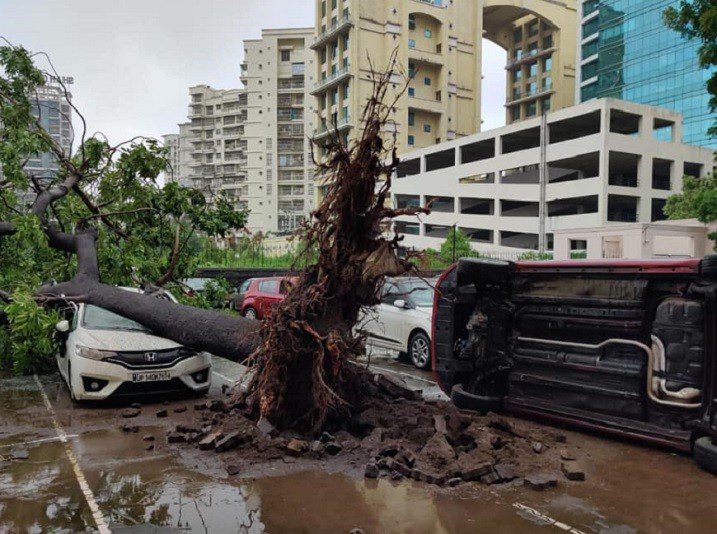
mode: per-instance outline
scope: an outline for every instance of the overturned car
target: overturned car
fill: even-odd
[[[702,259],[634,261],[630,260],[518,262],[465,258],[444,272],[437,282],[432,329],[433,369],[442,388],[459,407],[481,410],[502,410],[656,443],[694,453],[695,460],[708,471],[717,471],[717,254]]]

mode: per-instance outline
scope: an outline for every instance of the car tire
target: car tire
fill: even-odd
[[[693,457],[696,463],[703,469],[713,474],[717,474],[717,445],[711,437],[706,436],[696,439],[693,445]]]
[[[411,362],[417,369],[430,369],[431,365],[431,345],[428,335],[420,331],[415,333],[409,338],[408,347],[408,354]]]
[[[702,275],[708,278],[717,279],[717,254],[712,254],[704,257],[701,262],[700,267]]]
[[[258,314],[256,310],[252,307],[248,307],[244,310],[243,315],[245,318],[257,320],[258,318]]]
[[[451,400],[455,406],[461,409],[473,410],[483,412],[502,410],[504,397],[500,396],[483,396],[470,393],[465,390],[463,384],[455,384],[451,390],[450,396]]]
[[[72,386],[72,381],[71,376],[72,378],[71,369],[71,363],[68,362],[67,377],[66,384],[68,388],[68,390],[72,403],[77,403],[79,402],[77,398],[74,393]]]

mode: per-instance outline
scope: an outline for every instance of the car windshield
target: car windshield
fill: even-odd
[[[212,278],[188,278],[183,281],[184,285],[185,284],[193,290],[197,291],[201,291],[205,290],[206,286]]]
[[[84,327],[90,329],[113,330],[135,331],[148,332],[150,330],[136,322],[107,310],[93,305],[87,305],[84,310],[83,319],[82,323]]]
[[[405,297],[417,306],[420,307],[429,307],[433,306],[434,288],[423,280],[418,279],[402,283],[401,286],[401,293],[405,293]]]

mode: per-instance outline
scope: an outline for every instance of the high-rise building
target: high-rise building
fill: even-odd
[[[65,154],[70,154],[73,138],[71,101],[72,95],[67,93],[60,84],[49,80],[46,85],[38,87],[36,91],[37,98],[31,98],[33,115],[37,118],[42,127],[62,149]],[[54,177],[59,168],[56,156],[50,150],[33,156],[28,161],[25,167],[26,173],[40,179],[50,179]]]
[[[179,182],[180,153],[179,146],[180,138],[179,134],[166,134],[162,136],[164,146],[168,151],[167,155],[168,167],[165,173],[165,182]]]
[[[315,38],[311,46],[317,53],[315,72],[318,79],[311,92],[316,98],[318,113],[314,138],[320,141],[328,136],[335,126],[346,139],[355,138],[360,127],[360,113],[372,90],[371,72],[383,70],[393,52],[397,51],[399,63],[411,80],[405,93],[397,101],[394,114],[399,152],[423,147],[480,131],[481,118],[482,37],[495,42],[508,51],[506,119],[508,123],[538,115],[542,109],[557,109],[574,104],[574,76],[575,0],[538,0],[527,2],[488,0],[464,1],[435,0],[316,0]],[[396,83],[388,98],[403,90],[404,80],[396,75]]]
[[[241,80],[245,87],[247,112],[242,140],[247,158],[245,170],[248,205],[250,211],[248,227],[252,230],[261,230],[265,232],[285,232],[294,230],[307,218],[313,206],[313,174],[308,171],[312,168],[307,132],[313,123],[308,88],[314,76],[306,73],[307,64],[313,64],[313,52],[307,47],[314,32],[312,28],[262,30],[261,39],[244,40],[245,57],[241,67]]]
[[[214,89],[206,85],[198,85],[190,88],[189,123],[180,128],[180,147],[184,141],[188,146],[187,175],[183,176],[182,152],[180,149],[180,176],[184,179],[185,183],[203,191],[209,200],[220,192],[236,200],[238,209],[248,208],[246,178],[246,141],[242,138],[247,115],[246,106],[247,102],[246,93],[240,89],[230,89],[226,90]]]
[[[603,97],[610,97],[674,109],[682,114],[684,119],[684,132],[682,142],[717,148],[717,139],[710,139],[706,133],[716,117],[708,107],[709,94],[706,89],[706,82],[714,70],[702,69],[698,63],[699,40],[684,38],[678,33],[666,27],[661,17],[666,7],[679,5],[679,0],[582,0],[579,7],[580,27],[577,48],[580,67],[580,80],[576,90],[576,100],[583,101]],[[668,135],[670,128],[656,130],[657,137]]]

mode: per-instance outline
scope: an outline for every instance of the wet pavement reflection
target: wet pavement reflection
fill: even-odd
[[[103,424],[109,411],[72,407],[56,379],[46,378],[44,382],[83,473],[104,517],[114,532],[345,532],[358,527],[365,532],[545,532],[565,530],[576,532],[712,532],[717,531],[717,478],[700,471],[689,458],[662,451],[585,436],[594,468],[588,475],[590,483],[576,484],[561,483],[558,488],[544,493],[530,491],[519,485],[497,488],[470,484],[449,490],[407,482],[396,483],[385,479],[371,480],[319,471],[305,471],[255,479],[229,477],[214,455],[205,455],[200,459],[189,449],[170,449],[158,445],[166,429],[157,419],[156,425],[141,425],[136,432],[124,432],[114,424]],[[92,532],[94,521],[62,444],[56,440],[40,396],[32,381],[3,381],[0,392],[0,532]]]

